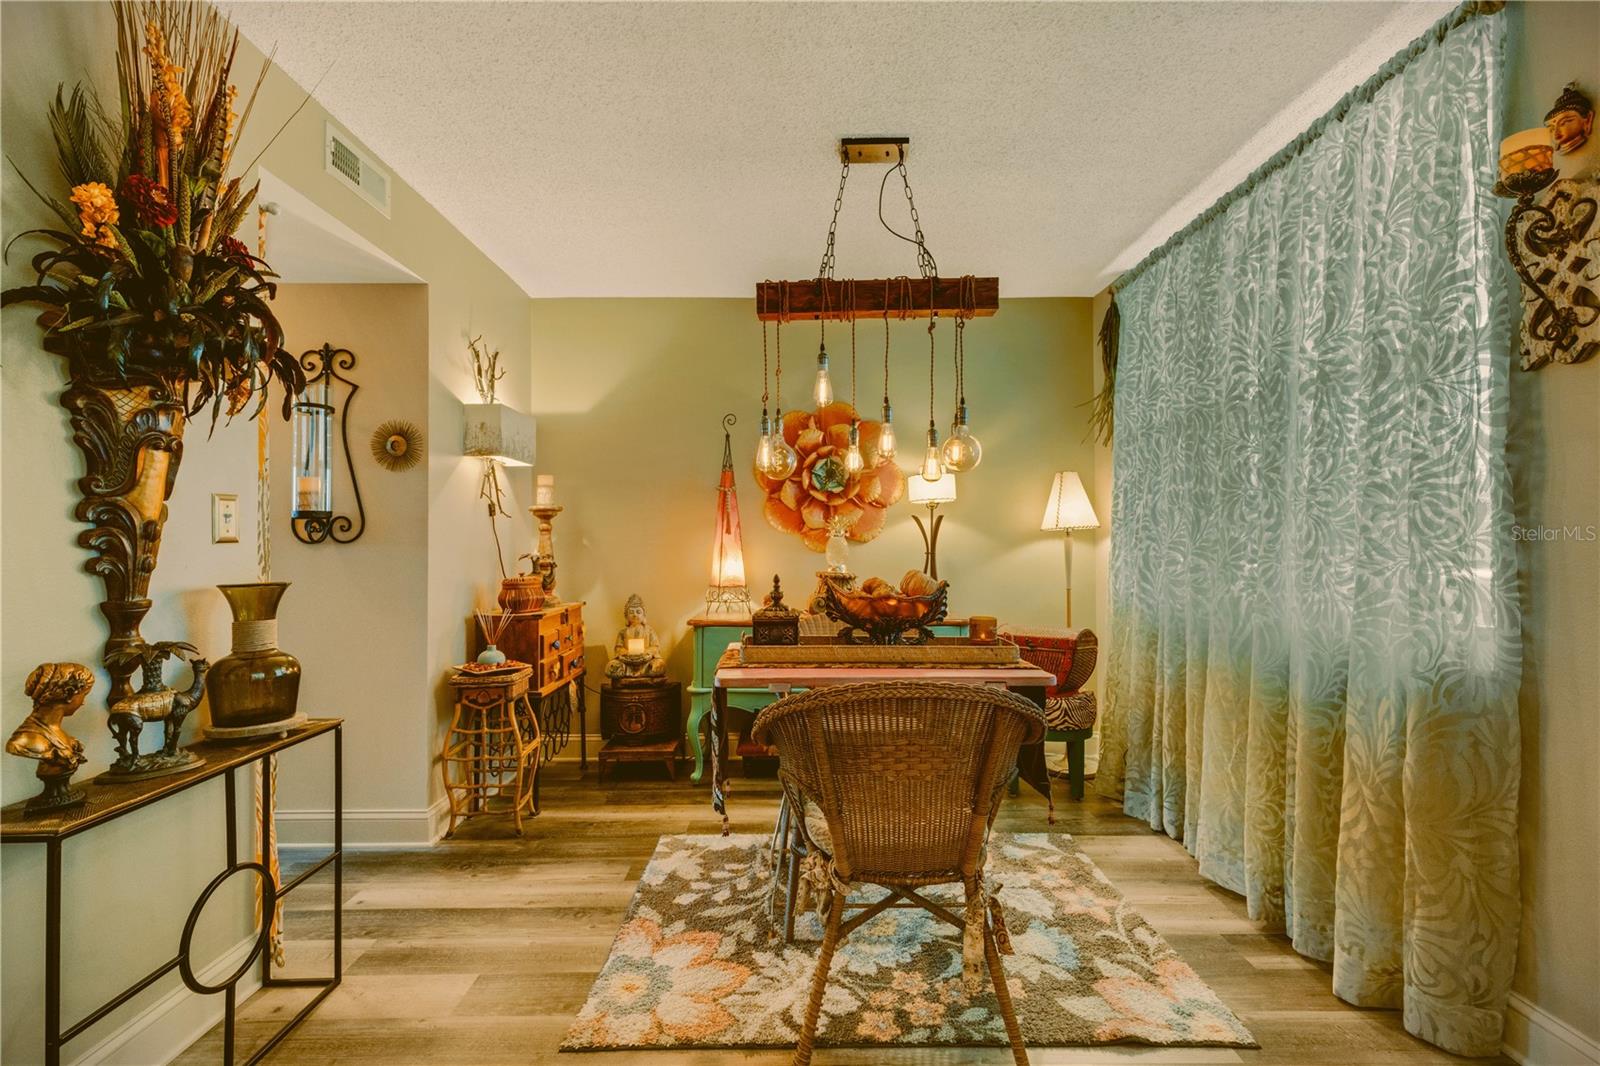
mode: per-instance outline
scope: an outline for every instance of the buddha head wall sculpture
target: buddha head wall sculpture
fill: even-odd
[[[1574,81],[1566,85],[1554,105],[1545,117],[1545,124],[1555,144],[1556,151],[1562,155],[1569,155],[1581,148],[1587,141],[1593,130],[1594,112],[1592,102],[1578,88]]]

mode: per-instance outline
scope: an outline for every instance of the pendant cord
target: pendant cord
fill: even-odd
[[[855,281],[851,279],[845,282],[846,294],[846,302],[850,312],[851,338],[851,408],[855,411],[857,400],[857,336],[855,312],[856,308]]]
[[[935,373],[936,369],[935,332],[937,316],[932,310],[933,306],[933,280],[929,278],[929,304],[930,312],[927,330],[930,342],[929,409],[929,427],[931,432],[936,429],[935,412]]]
[[[781,415],[782,411],[781,388],[782,359],[781,354],[781,331],[789,312],[789,295],[787,282],[779,282],[779,316],[774,330],[776,363],[774,381],[774,391],[775,409]]]
[[[889,299],[890,281],[886,279],[885,284],[884,309],[883,313],[884,331],[883,388],[883,403],[886,409],[890,403],[889,395],[890,391],[890,339],[889,316]]]
[[[769,398],[769,390],[768,332],[766,320],[762,320],[763,364],[763,382],[762,405],[763,413],[767,413]]]

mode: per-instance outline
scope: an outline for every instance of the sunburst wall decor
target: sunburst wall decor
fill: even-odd
[[[404,471],[416,466],[423,458],[424,444],[422,431],[414,423],[404,420],[391,420],[383,423],[374,431],[370,440],[372,454],[380,465],[389,471]]]

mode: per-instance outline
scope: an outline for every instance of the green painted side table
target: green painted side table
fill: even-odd
[[[705,772],[706,758],[702,736],[702,724],[710,712],[712,703],[712,680],[718,662],[729,645],[742,639],[750,631],[751,619],[749,614],[696,615],[687,622],[693,631],[694,647],[694,674],[689,690],[690,711],[686,727],[686,739],[695,761],[691,781],[701,783]],[[755,689],[733,689],[728,691],[728,706],[754,712],[775,701],[778,696],[765,688]],[[938,636],[963,636],[967,630],[965,619],[951,619],[930,628]],[[807,623],[802,620],[803,633]]]

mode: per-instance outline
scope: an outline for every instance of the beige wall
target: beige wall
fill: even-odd
[[[1596,646],[1600,615],[1600,451],[1600,360],[1574,366],[1551,366],[1532,373],[1513,371],[1511,435],[1516,519],[1521,526],[1559,531],[1553,539],[1527,539],[1521,545],[1525,656],[1521,705],[1523,760],[1520,817],[1524,909],[1522,939],[1514,991],[1528,1003],[1600,1044],[1600,821],[1600,673]],[[1512,5],[1512,72],[1507,130],[1538,125],[1566,82],[1577,79],[1592,98],[1600,99],[1600,2]],[[1519,1050],[1531,1042],[1538,1062],[1541,1033],[1531,1034],[1514,1009],[1507,1044]],[[1563,160],[1564,169],[1600,166],[1599,130],[1580,159]]]
[[[340,421],[344,419],[366,516],[364,534],[353,544],[303,544],[290,533],[292,426],[274,419],[271,444],[274,461],[272,553],[273,579],[292,581],[280,608],[280,645],[302,660],[301,705],[309,715],[345,717],[345,806],[352,813],[425,808],[432,733],[425,711],[430,682],[426,664],[427,618],[420,606],[426,600],[428,470],[424,464],[404,472],[387,472],[373,460],[367,440],[379,423],[397,417],[427,426],[427,289],[421,285],[285,285],[274,302],[289,350],[297,355],[326,343],[352,350],[358,361],[349,375],[360,387],[347,407],[342,386],[335,390]],[[302,813],[332,809],[330,784],[324,759],[284,760],[281,780],[284,841],[331,838],[328,824],[319,816],[302,825]],[[357,515],[343,456],[335,446],[334,499],[339,514]],[[252,491],[253,477],[243,485],[241,495]]]
[[[708,576],[724,412],[737,413],[733,442],[748,580],[757,598],[779,572],[793,602],[809,592],[824,558],[766,524],[750,468],[760,409],[761,331],[748,299],[590,300],[533,300],[534,408],[540,420],[540,473],[554,473],[563,513],[555,524],[563,594],[588,601],[590,664],[604,663],[627,595],[639,592],[667,649],[671,674],[687,682],[692,672],[685,621],[701,609]],[[1038,528],[1053,471],[1090,468],[1083,402],[1089,395],[1089,301],[1066,299],[1005,300],[994,318],[976,320],[968,330],[968,398],[974,430],[984,445],[982,465],[960,479],[958,502],[946,508],[939,546],[939,574],[952,583],[952,613],[992,613],[1019,624],[1062,625],[1062,544]],[[892,326],[891,382],[903,466],[913,463],[927,419],[927,340],[922,325]],[[877,541],[851,547],[855,573],[891,578],[922,564],[922,546],[909,503],[900,503]],[[809,402],[818,338],[814,323],[786,327],[784,397],[791,408]],[[883,333],[879,324],[858,326],[858,397],[869,412],[881,400]],[[950,415],[950,329],[938,330],[938,421],[943,435]],[[1092,626],[1095,595],[1088,552],[1077,553],[1076,623]],[[849,331],[828,332],[836,393],[849,398]]]
[[[370,816],[347,822],[347,840],[427,839],[428,809],[439,793],[431,760],[441,716],[444,667],[464,656],[465,616],[499,577],[478,518],[476,466],[461,456],[461,400],[472,398],[465,339],[480,334],[506,354],[502,399],[525,408],[532,390],[528,359],[528,297],[397,177],[388,219],[321,170],[320,156],[326,113],[313,101],[284,129],[261,163],[424,280],[425,285],[373,315],[355,313],[361,300],[285,292],[282,311],[294,348],[320,343],[328,329],[346,333],[362,357],[353,439],[363,489],[373,491],[367,536],[352,546],[305,548],[292,542],[280,509],[274,516],[275,576],[296,583],[284,600],[283,644],[306,662],[305,708],[350,718],[346,803]],[[0,684],[7,730],[26,713],[20,693],[27,671],[47,659],[97,663],[104,634],[100,581],[85,574],[72,511],[81,464],[57,398],[64,382],[62,363],[40,351],[34,308],[5,312],[0,380],[0,483],[3,487],[0,559]],[[222,863],[221,786],[191,792],[98,832],[68,850],[66,914],[77,930],[67,943],[68,1013],[77,1014],[171,953],[190,903]],[[244,424],[189,432],[144,632],[152,638],[189,638],[217,657],[229,646],[227,610],[212,585],[254,578],[254,431]],[[59,181],[43,108],[59,80],[87,77],[110,90],[115,37],[107,5],[6,3],[0,10],[5,154],[33,180],[53,187]],[[23,1063],[40,1059],[42,857],[7,847],[0,890],[4,943],[0,1060]],[[425,425],[428,463],[404,476],[379,471],[365,450],[364,431],[377,417],[406,416]],[[268,78],[236,159],[252,158],[305,97],[304,91],[275,69]],[[7,165],[4,171],[3,239],[33,226],[55,223]],[[70,725],[89,748],[85,779],[110,761],[101,684]],[[215,490],[239,493],[245,538],[237,546],[209,544],[209,494]],[[329,800],[285,760],[285,807],[315,814]],[[214,956],[245,934],[249,907],[237,896],[229,916],[200,948]],[[531,477],[513,472],[511,540],[526,549]],[[176,984],[161,983],[69,1049],[80,1054]],[[0,758],[0,788],[7,803],[35,791],[30,765]],[[150,1047],[164,1047],[205,1017],[184,1007],[147,1033]],[[4,268],[5,285],[23,284],[32,247],[24,240]],[[353,683],[339,661],[358,655],[371,684]],[[238,70],[251,70],[260,54],[243,43]]]

